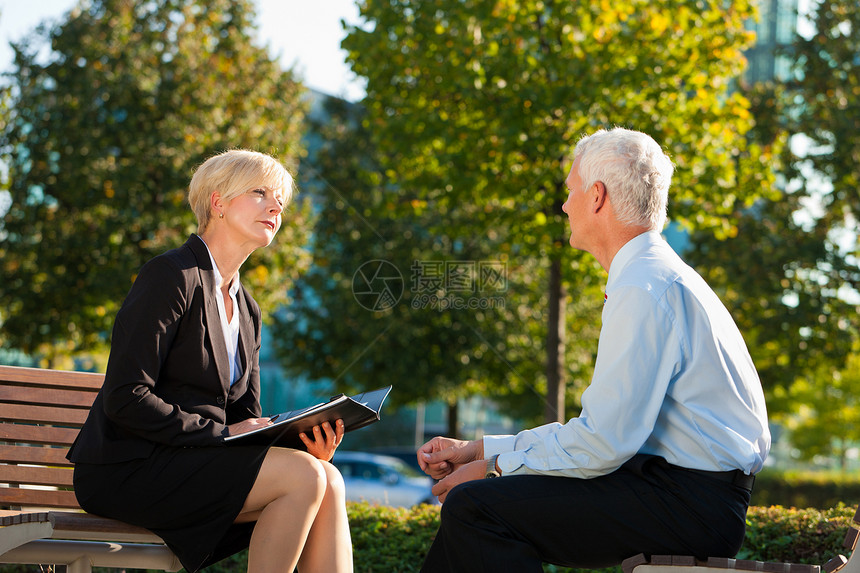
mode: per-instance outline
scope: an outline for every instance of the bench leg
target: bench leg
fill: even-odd
[[[92,566],[89,560],[86,556],[84,556],[67,565],[67,573],[92,573]]]

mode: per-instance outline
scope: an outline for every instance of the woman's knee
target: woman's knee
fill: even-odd
[[[321,499],[327,488],[328,477],[322,461],[303,451],[278,448],[271,448],[264,463],[269,476],[274,476],[279,486],[283,488],[283,495],[295,492],[307,496],[311,499]]]
[[[342,476],[338,469],[332,464],[328,462],[320,462],[326,475],[326,483],[327,491],[341,499],[345,499],[345,484]]]

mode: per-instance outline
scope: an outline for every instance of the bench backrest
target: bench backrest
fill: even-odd
[[[0,366],[0,508],[17,509],[29,507],[79,508],[72,487],[72,464],[64,457],[85,419],[104,378],[103,374],[74,372],[4,366]]]

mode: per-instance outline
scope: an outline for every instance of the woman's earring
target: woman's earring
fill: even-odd
[[[221,213],[219,213],[219,218],[222,219],[224,218],[224,216],[223,212]]]

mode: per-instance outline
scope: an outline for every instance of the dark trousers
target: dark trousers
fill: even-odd
[[[511,476],[463,483],[450,491],[441,509],[441,526],[420,571],[427,573],[488,572],[542,572],[541,562],[576,568],[598,568],[620,564],[624,559],[642,553],[649,555],[686,555],[701,558],[712,556],[734,557],[743,542],[750,492],[737,485],[670,465],[661,458],[637,455],[614,473],[592,479],[540,476]]]

